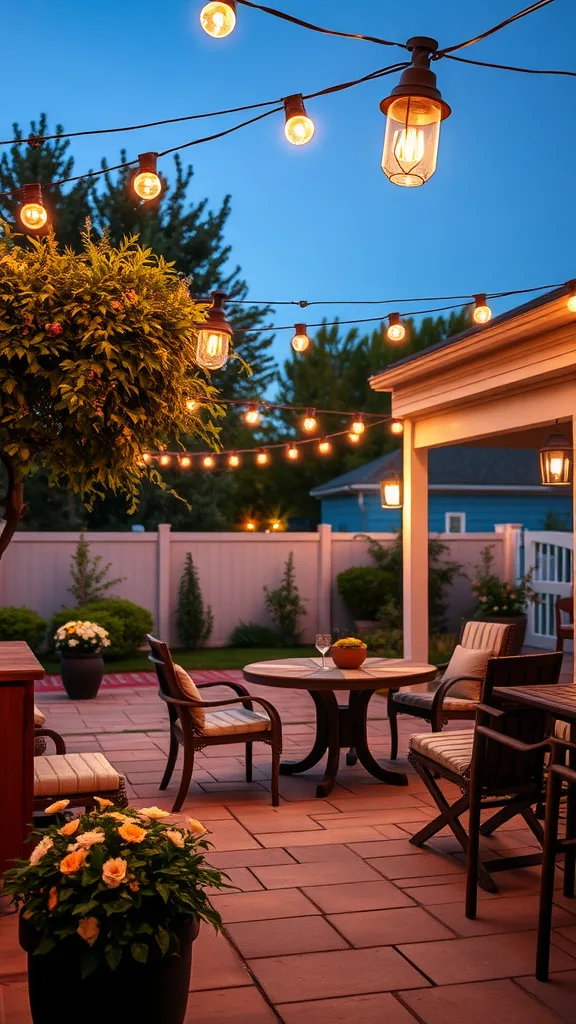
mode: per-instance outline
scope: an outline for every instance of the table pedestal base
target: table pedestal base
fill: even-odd
[[[408,784],[407,775],[400,770],[388,766],[384,768],[372,755],[367,744],[367,709],[374,690],[350,691],[349,705],[339,705],[334,692],[330,690],[309,690],[316,707],[316,736],[311,752],[299,762],[281,762],[280,771],[281,775],[290,775],[306,771],[315,766],[328,750],[328,757],[324,778],[315,791],[318,797],[326,797],[333,788],[338,770],[341,748],[353,748],[360,762],[374,777],[387,784],[404,786]]]

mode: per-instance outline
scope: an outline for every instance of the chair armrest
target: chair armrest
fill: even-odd
[[[43,728],[35,728],[34,733],[35,738],[43,736],[50,738],[54,742],[57,754],[66,754],[66,745],[62,736],[53,730],[41,727]]]
[[[214,709],[241,704],[244,706],[246,702],[245,698],[239,697],[215,701],[200,701],[192,699],[183,700],[170,697],[164,694],[159,690],[160,697],[170,706],[182,706],[191,708]],[[249,700],[263,707],[267,712],[274,726],[281,728],[281,722],[279,714],[276,708],[264,698],[251,696]]]
[[[441,731],[442,725],[442,709],[444,697],[455,684],[464,681],[474,681],[483,682],[483,677],[477,677],[470,675],[455,677],[441,682],[434,694],[431,711],[431,720],[433,731]]]
[[[240,683],[233,682],[226,680],[220,680],[222,681],[201,682],[195,684],[198,689],[205,689],[213,687],[224,686],[231,688],[240,696],[250,697],[250,693],[244,685]]]
[[[476,732],[518,752],[527,753],[550,747],[550,739],[548,738],[535,744],[527,744],[517,739],[499,732],[483,725],[476,725]]]

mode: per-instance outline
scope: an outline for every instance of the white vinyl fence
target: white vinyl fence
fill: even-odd
[[[532,588],[537,596],[536,602],[529,609],[526,644],[535,647],[555,649],[555,604],[557,597],[570,597],[573,578],[573,533],[550,531],[524,531],[523,540],[523,553],[520,548],[519,568],[522,575],[522,561],[525,571],[533,568]]]
[[[110,576],[126,578],[111,593],[142,604],[154,614],[156,634],[177,644],[176,615],[179,585],[187,551],[191,552],[200,580],[204,600],[213,607],[214,625],[211,646],[225,646],[234,627],[241,621],[268,624],[263,586],[277,587],[290,551],[294,553],[296,583],[308,609],[302,624],[305,642],[313,641],[316,632],[337,628],[346,629],[351,622],[336,590],[336,574],[351,566],[372,564],[364,541],[349,533],[335,533],[325,524],[314,533],[251,534],[241,533],[172,533],[169,524],[162,524],[156,533],[87,533],[92,555],[102,555],[102,564],[111,563]],[[0,604],[30,607],[48,618],[61,607],[75,605],[70,593],[70,562],[79,538],[79,533],[23,532],[16,534],[0,565]],[[446,557],[463,565],[467,576],[457,580],[447,595],[449,605],[448,624],[454,632],[472,607],[471,582],[482,548],[493,543],[497,572],[502,572],[506,563],[507,533],[439,535],[449,549]],[[373,534],[374,538],[387,545],[394,541],[392,534]]]

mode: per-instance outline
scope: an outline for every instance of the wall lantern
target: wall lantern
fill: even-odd
[[[388,97],[381,102],[380,108],[387,117],[382,163],[382,169],[392,183],[408,187],[422,185],[435,173],[441,121],[450,116],[451,109],[443,100],[436,84],[436,74],[430,70],[431,56],[437,51],[438,41],[428,37],[412,37],[405,45],[412,55],[412,64],[403,71],[399,83]]]
[[[403,483],[397,474],[393,473],[391,475],[380,482],[380,486],[381,504],[383,508],[401,508],[403,504]]]
[[[550,437],[547,442],[540,450],[540,462],[541,480],[543,485],[567,485],[572,483],[573,469],[573,446],[562,432],[556,430]]]
[[[229,345],[232,329],[226,318],[223,308],[223,304],[227,296],[223,291],[214,291],[212,295],[212,305],[208,311],[207,321],[199,325],[196,359],[198,365],[209,370],[217,370],[224,367],[228,359]]]

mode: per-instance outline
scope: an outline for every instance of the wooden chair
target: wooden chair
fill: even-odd
[[[572,586],[571,596],[568,598],[557,597],[555,604],[556,644],[556,651],[563,651],[565,640],[574,640],[574,589]],[[568,614],[569,618],[569,623],[564,622],[562,618],[562,613]]]
[[[111,800],[117,806],[124,807],[128,805],[125,777],[116,771],[104,755],[98,752],[79,753],[67,754],[65,742],[62,736],[53,730],[42,727],[35,729],[35,738],[51,738],[55,745],[56,755],[37,755],[34,759],[34,811],[41,811],[57,800],[68,799],[72,806],[84,806],[87,810],[96,806],[95,797]]]
[[[539,863],[539,853],[481,862],[479,854],[480,835],[489,835],[510,818],[520,814],[541,845],[543,838],[543,829],[532,808],[543,800],[545,743],[541,742],[547,737],[547,717],[545,713],[528,709],[499,710],[488,706],[494,686],[550,685],[558,681],[562,659],[559,653],[489,659],[481,704],[477,707],[477,725],[475,729],[413,735],[410,741],[409,759],[431,794],[440,812],[436,818],[413,836],[410,842],[421,847],[445,826],[449,826],[468,857],[469,877],[490,892],[498,891],[490,872]],[[496,724],[495,730],[523,743],[536,746],[530,757],[521,755],[494,741],[485,723],[492,718]],[[443,779],[459,787],[463,795],[451,805],[438,784]],[[496,811],[481,826],[480,821],[481,810]],[[459,819],[469,810],[469,832],[465,830]]]
[[[200,683],[196,686],[183,670],[174,664],[167,644],[147,634],[151,652],[149,659],[155,666],[159,684],[159,696],[167,703],[170,722],[170,744],[166,768],[160,786],[161,791],[166,789],[173,774],[179,745],[184,748],[184,762],[180,786],[172,809],[174,814],[181,809],[192,779],[195,752],[207,746],[242,742],[246,744],[246,780],[252,782],[252,749],[254,741],[263,741],[272,747],[271,797],[273,806],[279,806],[278,774],[282,744],[282,730],[280,717],[275,707],[263,698],[252,696],[242,684],[227,681]],[[224,685],[238,694],[235,698],[203,701],[200,691]],[[263,708],[264,713],[253,710],[254,703]]]
[[[439,686],[434,693],[422,693],[397,690],[388,690],[388,714],[391,738],[390,759],[396,759],[398,752],[398,729],[397,716],[402,713],[422,719],[430,724],[433,732],[439,732],[449,720],[475,720],[476,708],[484,676],[449,676],[450,663],[439,667],[439,671],[445,671]],[[463,626],[460,639],[460,646],[467,650],[492,651],[495,658],[508,655],[513,635],[514,626],[509,624],[477,621],[468,621]],[[475,699],[466,698],[449,695],[449,691],[458,684],[472,682],[477,683]]]

